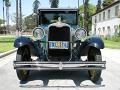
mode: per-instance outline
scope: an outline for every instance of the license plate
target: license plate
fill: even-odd
[[[69,47],[69,43],[68,42],[60,41],[50,41],[49,44],[49,48],[52,49],[68,49]]]

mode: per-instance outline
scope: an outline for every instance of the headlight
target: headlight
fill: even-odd
[[[38,27],[34,29],[33,32],[33,36],[38,39],[42,39],[44,37],[45,33],[43,29],[39,27]]]
[[[76,30],[75,35],[77,39],[82,39],[86,37],[87,35],[87,31],[85,30],[86,29],[80,28]]]

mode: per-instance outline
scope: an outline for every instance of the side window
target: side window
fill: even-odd
[[[41,12],[39,10],[38,19],[39,19],[38,24],[41,25],[42,21],[41,16]]]

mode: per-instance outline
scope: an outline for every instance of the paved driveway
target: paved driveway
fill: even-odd
[[[106,60],[107,62],[107,69],[105,70],[103,70],[100,82],[99,81],[99,85],[95,85],[90,81],[88,77],[88,73],[85,71],[84,70],[77,72],[54,71],[46,71],[48,72],[42,71],[32,71],[27,81],[28,82],[20,82],[17,77],[16,74],[15,70],[13,68],[13,60],[15,60],[16,54],[17,53],[14,53],[8,56],[1,59],[0,60],[0,90],[120,90],[120,50],[104,49],[103,51],[102,49],[103,60]]]

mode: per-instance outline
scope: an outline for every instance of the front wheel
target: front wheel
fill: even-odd
[[[98,62],[102,61],[102,58],[100,49],[99,49],[92,47],[89,49],[88,57],[88,61],[93,61],[97,62],[98,60]],[[97,83],[99,80],[101,76],[101,70],[97,70],[93,69],[95,70],[91,69],[93,70],[88,70],[89,76],[92,82]]]
[[[24,47],[22,47],[18,49],[16,57],[16,61],[30,61],[31,60],[30,51],[28,47],[26,46]],[[19,80],[23,81],[27,79],[29,74],[29,70],[16,70],[17,75],[19,79]]]

